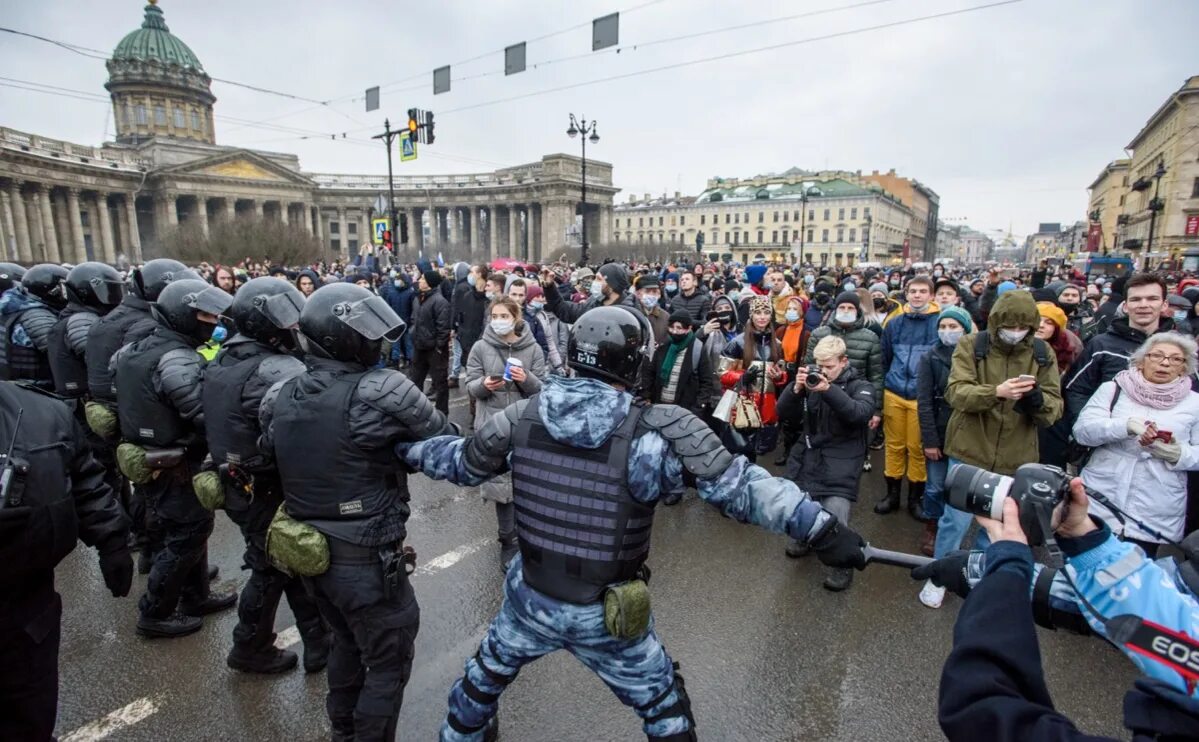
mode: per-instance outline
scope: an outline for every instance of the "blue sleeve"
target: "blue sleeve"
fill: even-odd
[[[776,533],[785,534],[802,541],[807,541],[822,531],[832,517],[792,481],[771,475],[764,469],[751,463],[743,456],[737,456],[731,465],[713,479],[697,479],[697,489],[701,498],[720,509],[725,516],[742,523],[756,525]],[[673,453],[668,458],[676,458]]]
[[[652,504],[663,498],[670,500],[683,494],[685,487],[683,483],[681,461],[669,453],[669,446],[664,438],[656,432],[650,431],[640,436],[633,442],[630,454],[629,470],[629,484],[632,497],[643,504]]]
[[[1199,603],[1194,596],[1180,589],[1174,578],[1172,564],[1168,569],[1150,559],[1135,545],[1120,541],[1109,531],[1101,544],[1082,553],[1070,555],[1070,541],[1062,538],[1062,549],[1068,553],[1067,566],[1077,590],[1099,613],[1108,618],[1123,614],[1130,614],[1191,636],[1199,636]],[[1175,688],[1194,697],[1199,697],[1199,690],[1187,687],[1183,678],[1167,666],[1120,647],[1143,674],[1163,681]],[[1104,627],[1090,610],[1082,611],[1096,633],[1107,638]]]
[[[882,365],[884,376],[889,370],[893,359],[892,338],[893,328],[897,326],[896,321],[901,317],[897,317],[884,326],[880,340],[881,344]]]
[[[457,436],[439,436],[414,443],[400,443],[395,446],[395,452],[409,467],[424,474],[434,480],[445,481],[464,486],[475,486],[491,478],[496,472],[485,476],[469,471],[465,464],[465,446],[468,439]]]

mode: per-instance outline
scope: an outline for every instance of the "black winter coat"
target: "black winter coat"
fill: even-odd
[[[692,338],[685,348],[680,349],[678,355],[684,358],[680,373],[674,404],[681,406],[698,415],[702,407],[715,406],[711,400],[712,386],[708,381],[715,376],[715,370],[710,365],[710,360],[703,351],[703,344],[696,338]],[[660,374],[670,342],[667,341],[657,346],[652,359],[652,376],[649,386],[650,401],[654,403],[662,403],[661,394],[665,384],[661,381]],[[698,369],[693,363],[698,354]]]
[[[432,290],[426,295],[416,294],[413,300],[412,331],[413,346],[415,350],[448,349],[451,320],[449,301],[437,290]]]
[[[1062,391],[1065,404],[1065,416],[1072,422],[1101,384],[1114,378],[1119,371],[1128,368],[1129,359],[1148,337],[1145,333],[1130,326],[1126,317],[1121,317],[1112,321],[1107,331],[1094,336],[1087,342],[1083,353],[1073,366],[1073,371],[1068,380],[1064,382]],[[1174,329],[1172,318],[1162,318],[1157,332],[1167,332]],[[1192,387],[1196,388],[1196,380],[1192,377]]]
[[[463,347],[464,355],[468,355],[470,347],[481,338],[485,321],[484,316],[488,303],[484,292],[477,291],[467,280],[456,284],[451,304],[452,326]]]
[[[863,463],[867,452],[868,422],[875,412],[875,391],[873,385],[859,376],[852,366],[847,366],[825,393],[795,393],[794,384],[788,384],[776,405],[780,423],[790,423],[805,431],[791,448],[784,476],[794,481],[814,498],[837,496],[856,502]]]
[[[941,448],[944,444],[948,424],[953,410],[945,398],[955,346],[947,346],[938,341],[922,358],[918,365],[917,388],[917,410],[921,433],[922,447],[927,448]]]

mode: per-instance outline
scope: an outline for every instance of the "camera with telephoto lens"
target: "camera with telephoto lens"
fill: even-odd
[[[1011,497],[1019,507],[1020,523],[1030,545],[1035,546],[1053,542],[1051,519],[1054,508],[1068,498],[1070,478],[1061,468],[1030,462],[1019,467],[1011,477],[966,464],[958,464],[949,471],[945,485],[948,503],[959,510],[1002,521],[1004,500]]]
[[[813,364],[811,365],[807,365],[804,370],[806,374],[805,379],[806,386],[811,387],[819,385],[825,378],[821,368],[817,365]]]

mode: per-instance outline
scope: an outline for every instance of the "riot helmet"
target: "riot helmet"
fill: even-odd
[[[149,302],[156,301],[163,288],[171,282],[185,278],[201,279],[200,275],[189,269],[181,262],[167,258],[160,258],[149,261],[132,272],[131,285],[133,293],[142,299]]]
[[[67,299],[64,284],[69,274],[68,270],[59,265],[50,263],[36,264],[28,270],[21,279],[21,284],[27,293],[36,297],[53,308],[60,309],[66,307]]]
[[[170,282],[160,293],[157,300],[151,304],[151,313],[157,321],[172,330],[191,338],[199,344],[209,341],[220,317],[230,308],[233,301],[232,296],[200,279],[186,278]],[[200,319],[199,313],[206,313],[218,319],[211,322]]]
[[[121,303],[124,295],[124,283],[119,273],[109,265],[99,262],[89,261],[77,265],[68,273],[65,285],[66,295],[69,301],[98,310],[103,315]]]
[[[298,326],[305,301],[304,295],[288,282],[269,277],[261,277],[247,281],[235,294],[230,313],[239,333],[274,347],[293,348],[295,343],[292,330]]]
[[[618,383],[634,389],[640,385],[642,367],[648,353],[648,345],[652,330],[643,313],[619,305],[594,308],[584,313],[572,328],[568,345],[569,365],[580,375]]]
[[[22,266],[12,263],[4,262],[0,262],[0,294],[8,290],[21,281],[26,271]]]
[[[344,362],[355,362],[367,366],[375,364],[379,358],[383,339],[394,341],[399,339],[405,328],[405,324],[385,300],[357,284],[339,283],[323,286],[312,293],[306,301],[300,314],[297,339],[303,352]]]

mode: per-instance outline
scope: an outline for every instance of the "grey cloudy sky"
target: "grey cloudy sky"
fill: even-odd
[[[386,173],[383,151],[368,138],[388,114],[394,123],[413,105],[437,111],[437,141],[399,173],[473,172],[538,160],[545,153],[579,150],[564,134],[569,111],[597,119],[602,140],[589,154],[612,163],[621,202],[631,193],[699,192],[711,175],[745,176],[792,167],[895,170],[929,184],[941,197],[941,217],[963,218],[976,228],[1031,232],[1041,220],[1069,222],[1084,217],[1087,185],[1126,145],[1156,108],[1197,69],[1193,52],[1199,5],[1192,0],[1032,0],[867,32],[858,29],[987,4],[988,0],[778,0],[739,4],[722,0],[458,0],[421,3],[295,0],[161,0],[168,26],[193,49],[210,75],[333,103],[318,106],[215,82],[218,143],[297,153],[308,172]],[[111,112],[104,100],[105,63],[35,40],[0,34],[0,125],[91,145],[112,134]],[[6,2],[0,25],[107,52],[142,21],[141,1],[37,2]],[[622,9],[620,52],[590,53],[590,19]],[[505,78],[500,49],[528,39],[529,71]],[[91,92],[80,99],[3,87],[17,79]],[[431,68],[474,58],[453,68],[453,91],[432,96]],[[828,9],[835,11],[665,43],[649,42]],[[642,74],[645,70],[780,44],[782,48]],[[381,111],[363,113],[362,90],[383,84]],[[621,78],[525,97],[519,96],[611,77]]]

